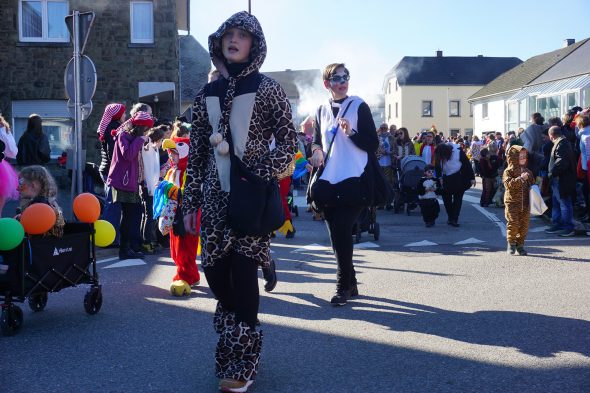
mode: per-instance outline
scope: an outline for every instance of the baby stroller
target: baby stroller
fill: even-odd
[[[57,292],[64,288],[76,286],[80,284],[90,284],[90,288],[85,295],[83,303],[85,311],[90,315],[98,313],[102,305],[102,294],[97,275],[94,241],[94,224],[71,223],[65,225],[63,237],[26,237],[19,246],[12,250],[6,251],[0,251],[0,257],[3,265],[8,265],[8,270],[0,275],[0,297],[2,312],[0,322],[1,333],[6,336],[17,334],[23,322],[23,312],[13,301],[24,302],[28,297],[28,306],[35,312],[41,311],[46,307],[49,292]]]
[[[361,239],[362,232],[367,232],[373,235],[374,240],[378,242],[380,235],[380,228],[379,223],[376,222],[376,207],[367,207],[362,210],[353,228],[353,232],[355,243],[359,243]]]
[[[420,179],[424,174],[425,163],[421,157],[412,155],[404,157],[401,161],[396,172],[397,179],[397,183],[394,188],[394,212],[399,213],[405,209],[408,216],[418,205],[418,201],[417,186]]]

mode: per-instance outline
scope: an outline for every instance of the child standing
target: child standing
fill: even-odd
[[[440,206],[436,194],[440,187],[438,180],[434,177],[435,169],[433,165],[427,165],[424,170],[424,175],[417,184],[417,191],[419,196],[422,216],[426,227],[431,227],[435,225],[435,221],[440,211]]]
[[[149,142],[145,143],[141,151],[143,175],[143,182],[141,186],[141,195],[143,210],[143,214],[141,223],[142,245],[143,251],[149,254],[157,252],[161,247],[157,241],[156,228],[156,222],[153,218],[153,200],[154,192],[160,178],[159,149],[165,132],[168,128],[164,125],[152,128],[145,134],[149,138]]]
[[[505,216],[507,220],[507,226],[506,230],[508,246],[507,251],[510,255],[515,255],[515,253],[522,256],[527,255],[524,246],[525,239],[528,232],[530,212],[529,190],[534,183],[534,178],[532,172],[527,168],[528,154],[527,150],[523,146],[514,145],[509,148],[507,155],[507,161],[508,165],[503,174],[503,183],[505,187],[504,204],[505,202]]]

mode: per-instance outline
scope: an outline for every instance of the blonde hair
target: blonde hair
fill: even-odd
[[[39,196],[47,198],[48,200],[56,198],[57,194],[57,187],[55,181],[49,172],[45,167],[38,165],[34,165],[23,168],[20,172],[19,176],[24,179],[31,182],[35,181],[39,183],[40,187]]]

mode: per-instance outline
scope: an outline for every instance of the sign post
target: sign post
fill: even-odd
[[[82,137],[82,121],[88,117],[92,108],[91,100],[96,88],[96,70],[91,60],[86,56],[82,57],[88,38],[89,32],[95,17],[94,12],[85,12],[73,11],[73,14],[65,17],[65,21],[71,35],[74,49],[72,58],[66,69],[64,80],[66,94],[70,100],[68,103],[74,118],[75,147],[73,157],[73,168],[71,195],[73,201],[74,194],[79,194],[83,192],[83,186],[82,177],[84,165],[83,160]],[[80,81],[83,76],[84,81]]]

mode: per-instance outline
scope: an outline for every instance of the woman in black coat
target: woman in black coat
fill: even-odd
[[[442,178],[442,195],[443,201],[448,217],[447,224],[455,227],[459,227],[458,220],[462,204],[462,199],[465,191],[476,184],[474,173],[468,158],[458,145],[442,143],[436,146],[435,153],[435,162],[437,177]]]
[[[43,131],[42,126],[42,118],[36,114],[31,114],[29,117],[26,130],[19,140],[18,145],[17,163],[24,166],[33,165],[40,165],[48,163],[50,159],[50,149],[48,137]]]

